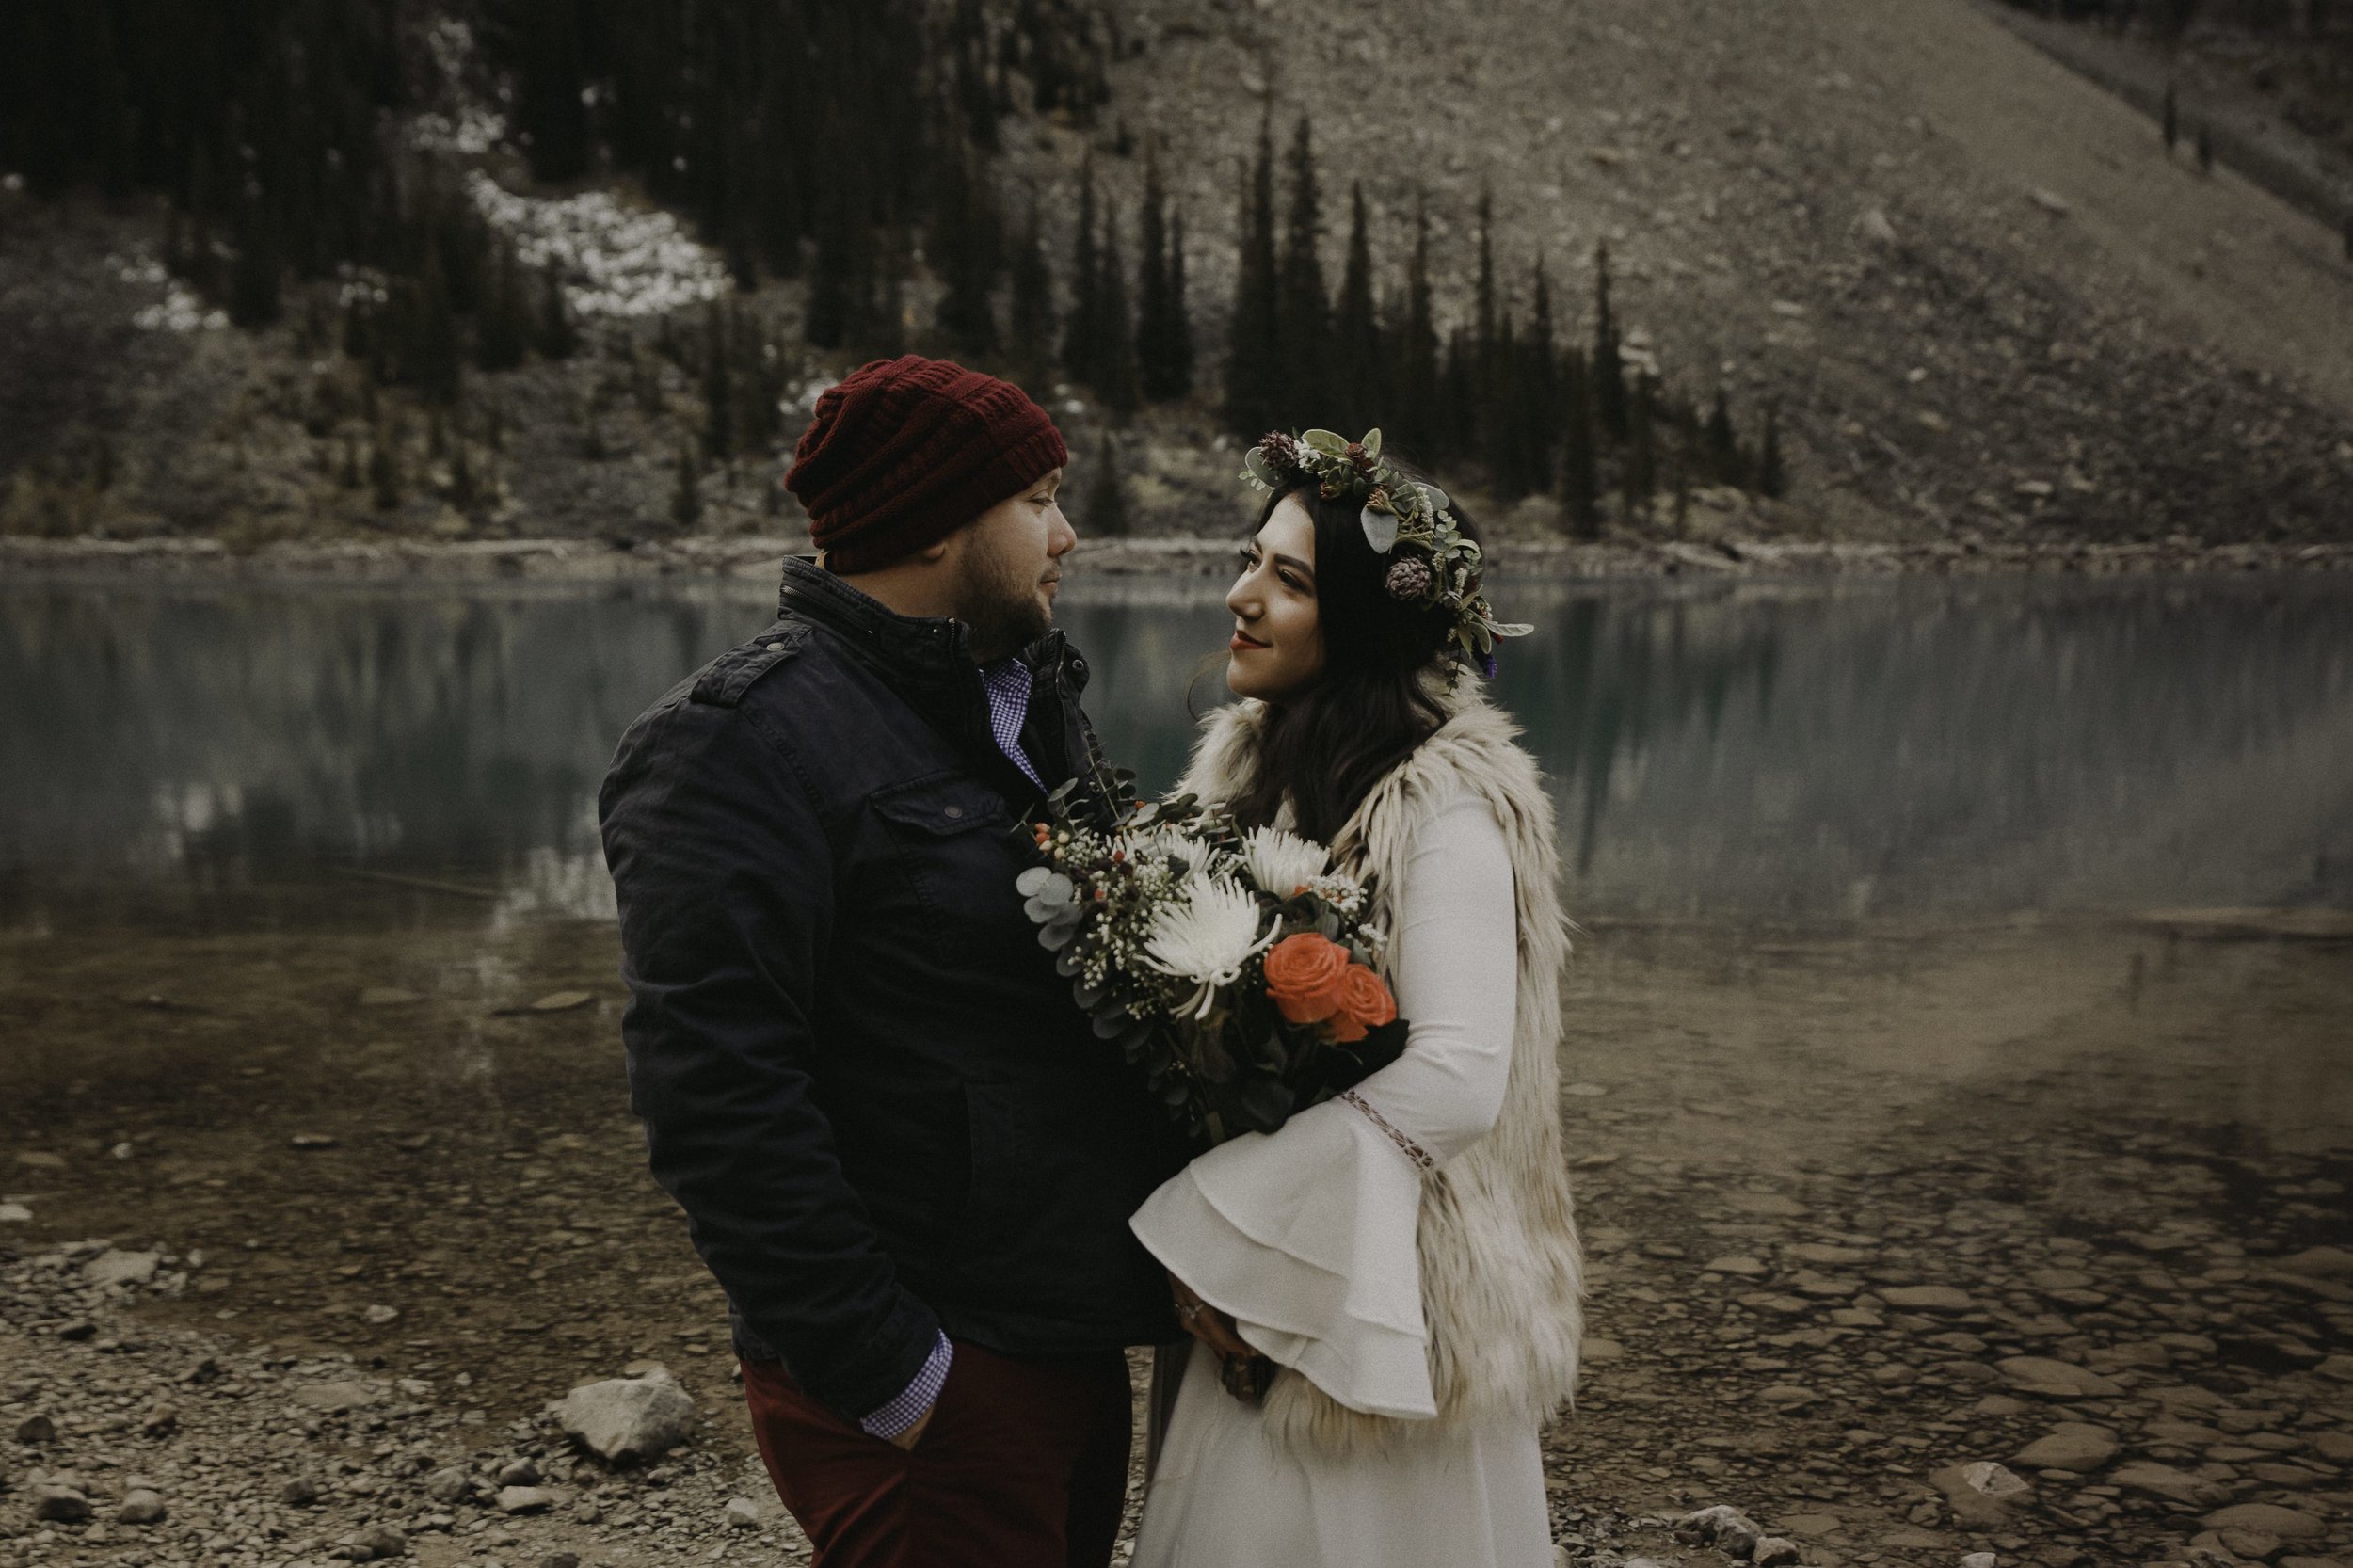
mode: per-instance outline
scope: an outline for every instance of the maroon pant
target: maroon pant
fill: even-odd
[[[1104,1568],[1112,1554],[1125,1499],[1131,1433],[1131,1398],[1124,1354],[1113,1350],[1082,1358],[1036,1361],[1007,1357],[957,1339],[949,1376],[924,1434],[911,1451],[870,1435],[809,1398],[777,1363],[744,1362],[744,1383],[758,1446],[779,1496],[814,1544],[814,1568]]]

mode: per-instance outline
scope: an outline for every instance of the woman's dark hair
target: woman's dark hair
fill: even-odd
[[[1230,807],[1243,826],[1270,824],[1288,796],[1299,833],[1328,843],[1375,784],[1438,728],[1444,716],[1427,677],[1448,645],[1454,619],[1445,609],[1403,602],[1388,595],[1385,582],[1395,556],[1376,554],[1364,537],[1360,501],[1349,496],[1327,502],[1311,482],[1269,496],[1251,531],[1256,535],[1285,498],[1297,497],[1313,520],[1317,605],[1325,655],[1322,674],[1310,687],[1270,704],[1249,783]],[[1476,531],[1458,503],[1451,509],[1463,535],[1476,540]],[[1386,460],[1411,477],[1424,477],[1393,456]]]

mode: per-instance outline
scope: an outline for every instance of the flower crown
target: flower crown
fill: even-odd
[[[1376,428],[1353,443],[1328,430],[1311,429],[1298,436],[1272,431],[1246,454],[1243,478],[1271,494],[1311,481],[1326,502],[1347,497],[1359,501],[1364,536],[1374,553],[1393,558],[1384,584],[1389,596],[1402,602],[1443,610],[1453,619],[1449,642],[1487,676],[1495,674],[1494,641],[1529,633],[1530,625],[1499,623],[1480,588],[1484,556],[1479,545],[1462,534],[1445,492],[1381,461],[1382,435]]]

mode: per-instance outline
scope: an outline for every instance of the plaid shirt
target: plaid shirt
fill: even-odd
[[[980,668],[988,705],[991,731],[998,745],[1041,790],[1045,788],[1042,777],[1020,744],[1019,736],[1025,722],[1034,678],[1029,666],[1017,657],[1007,657]]]

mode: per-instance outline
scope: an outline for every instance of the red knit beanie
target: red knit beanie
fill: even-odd
[[[950,362],[912,355],[870,362],[822,394],[784,481],[811,519],[811,536],[833,570],[854,572],[877,568],[936,543],[1068,460],[1065,443],[1046,411],[1015,385]]]

